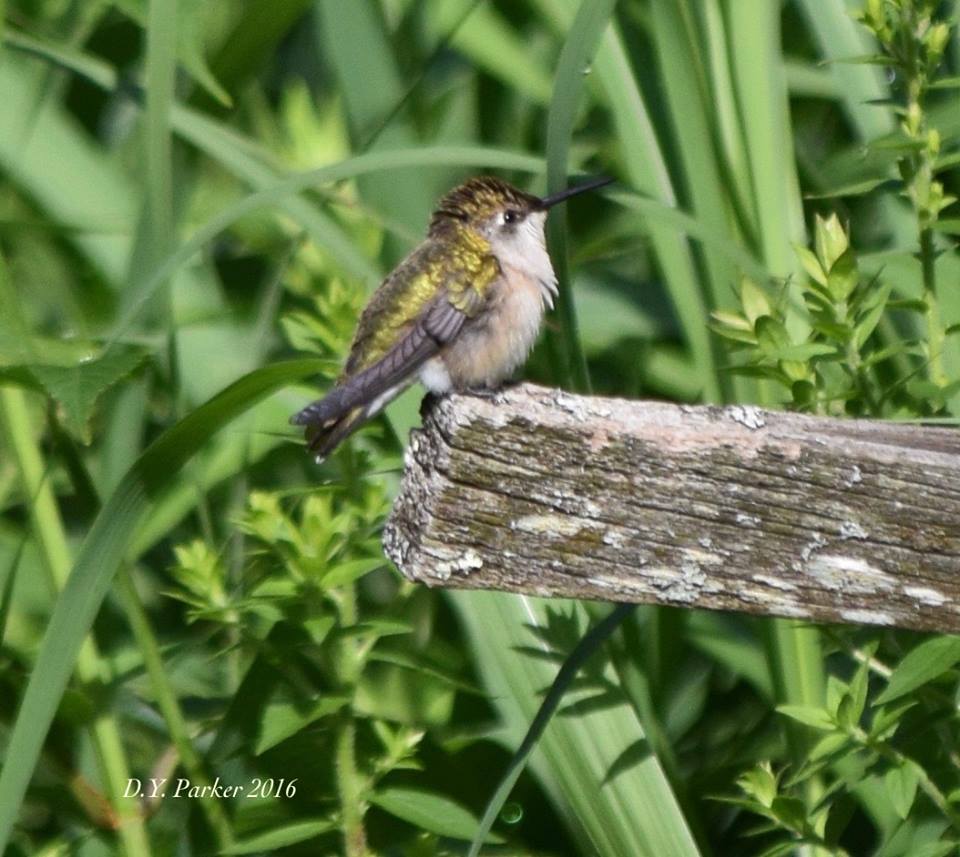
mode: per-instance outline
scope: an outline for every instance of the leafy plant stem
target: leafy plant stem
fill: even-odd
[[[950,823],[954,827],[960,827],[960,814],[951,808],[949,800],[931,778],[922,765],[916,763],[906,755],[887,743],[872,741],[865,731],[858,727],[854,727],[850,733],[851,737],[865,749],[876,752],[898,766],[910,765],[916,773],[918,786]]]
[[[929,369],[931,381],[939,386],[944,386],[947,382],[943,364],[942,353],[945,336],[936,293],[935,266],[936,252],[932,227],[921,228],[919,239],[920,243],[920,256],[926,309],[924,314],[929,352]]]
[[[191,740],[187,724],[176,698],[176,694],[166,674],[159,646],[129,569],[122,569],[118,575],[119,591],[124,604],[127,618],[144,662],[145,669],[155,698],[181,762],[191,781],[201,786],[211,785]],[[201,789],[200,807],[216,835],[220,851],[232,843],[232,835],[230,825],[219,800]]]
[[[355,749],[356,737],[356,723],[352,710],[348,707],[340,716],[336,732],[335,761],[337,788],[341,808],[340,819],[346,857],[364,857],[367,853],[366,838],[363,822],[365,807],[363,798],[364,782],[357,769]],[[348,692],[355,687],[362,667],[362,660],[356,638],[349,636],[341,641],[338,654],[338,671],[341,684]],[[338,603],[341,627],[346,628],[354,626],[357,621],[356,593],[353,586],[345,586],[339,593]]]
[[[341,716],[336,738],[336,771],[337,785],[341,808],[341,826],[344,842],[344,852],[347,857],[364,857],[367,853],[365,830],[363,826],[362,783],[357,771],[355,754],[356,726],[352,713],[348,712]]]
[[[52,490],[46,481],[43,460],[35,442],[24,394],[20,390],[9,388],[0,390],[0,418],[19,471],[24,493],[34,499],[30,506],[31,528],[49,576],[51,589],[55,594],[64,586],[71,563],[69,548],[63,525]],[[103,712],[92,724],[91,733],[99,763],[116,816],[117,829],[125,852],[129,857],[151,854],[137,801],[123,796],[129,777],[129,769],[118,726],[112,715]],[[77,660],[77,673],[82,682],[96,682],[106,680],[108,672],[92,640],[88,638],[82,643]]]

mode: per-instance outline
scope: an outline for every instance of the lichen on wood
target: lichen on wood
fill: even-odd
[[[742,406],[720,408],[579,396],[524,384],[492,398],[453,396],[430,402],[422,429],[412,432],[401,490],[384,534],[385,550],[407,577],[430,585],[493,589],[542,595],[700,607],[835,622],[960,632],[960,433],[951,429],[879,422],[819,418]]]

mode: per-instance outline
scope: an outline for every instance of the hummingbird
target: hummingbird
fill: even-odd
[[[546,308],[551,308],[558,293],[556,277],[546,247],[544,227],[549,209],[577,194],[607,185],[614,180],[601,177],[539,199],[495,177],[481,176],[470,179],[444,195],[432,215],[426,239],[408,254],[380,285],[361,314],[344,370],[329,393],[292,416],[291,424],[304,426],[307,445],[319,464],[338,444],[418,379],[429,392],[439,396],[452,391],[490,394],[525,361],[536,340]]]

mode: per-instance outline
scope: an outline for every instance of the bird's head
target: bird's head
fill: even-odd
[[[542,253],[545,242],[544,229],[547,213],[551,207],[579,193],[598,188],[610,183],[612,179],[602,178],[541,198],[522,191],[500,179],[488,175],[470,179],[443,196],[434,213],[430,225],[430,235],[434,236],[451,229],[466,228],[484,238],[500,259],[521,260]]]

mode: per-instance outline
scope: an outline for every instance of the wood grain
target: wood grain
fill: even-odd
[[[384,549],[408,578],[432,585],[718,609],[837,622],[960,632],[960,431],[869,421],[824,419],[739,406],[719,408],[577,396],[524,384],[492,399],[453,395],[427,406],[423,429],[412,433],[401,490],[384,533]]]

